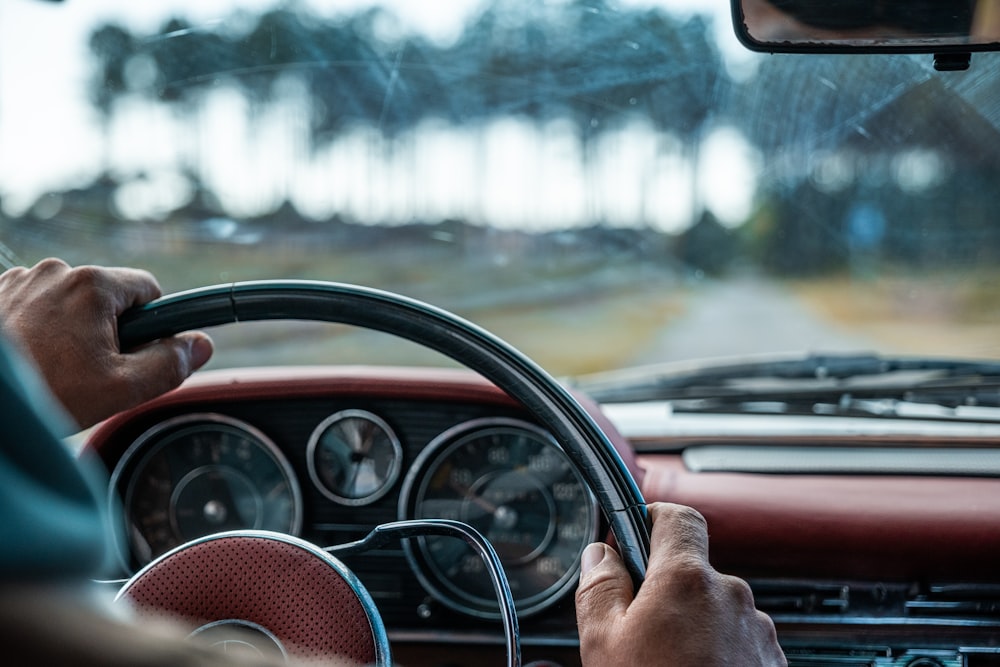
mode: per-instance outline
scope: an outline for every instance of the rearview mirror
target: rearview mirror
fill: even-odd
[[[738,38],[750,49],[768,52],[891,52],[947,54],[1000,49],[1000,0],[733,0],[733,20]]]

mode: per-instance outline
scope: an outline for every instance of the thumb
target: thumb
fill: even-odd
[[[82,385],[54,389],[57,397],[61,400],[80,428],[87,428],[116,413],[136,406],[180,385],[188,376],[207,362],[213,351],[212,341],[205,333],[189,332],[159,340],[125,354],[117,354],[101,363],[106,363],[101,380],[101,391],[94,391]]]
[[[176,387],[195,371],[207,363],[213,352],[212,340],[203,332],[187,332],[156,341],[122,356],[129,369],[136,403],[141,403]]]
[[[631,579],[617,552],[611,546],[598,542],[589,545],[584,551],[581,558],[581,576],[576,595],[577,620],[582,642],[588,641],[585,637],[588,633],[613,632],[614,620],[623,616],[634,598],[634,591]]]

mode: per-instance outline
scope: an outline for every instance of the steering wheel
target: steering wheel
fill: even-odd
[[[649,552],[649,528],[646,507],[638,486],[610,441],[580,404],[544,370],[510,345],[473,324],[434,306],[389,292],[345,284],[310,281],[254,281],[200,288],[167,296],[123,314],[119,320],[119,339],[122,350],[189,330],[237,322],[286,319],[325,321],[364,327],[400,337],[437,351],[479,373],[520,403],[552,434],[593,492],[607,519],[625,564],[637,587],[644,578]],[[253,534],[201,541],[196,548],[233,548],[226,538],[245,538],[237,548],[276,552],[276,563],[303,556],[324,561],[332,557],[300,540],[269,539],[266,535]],[[338,578],[357,590],[348,573],[338,572]],[[183,558],[191,557],[191,549],[179,548]],[[158,584],[151,595],[163,595],[163,588]],[[252,627],[249,631],[269,633],[269,629]]]

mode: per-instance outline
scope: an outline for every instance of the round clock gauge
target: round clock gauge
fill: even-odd
[[[353,506],[369,504],[384,496],[398,479],[401,467],[402,449],[398,439],[386,422],[376,415],[365,410],[345,410],[332,415],[319,424],[310,437],[307,452],[309,474],[314,483],[323,494],[337,503]]]

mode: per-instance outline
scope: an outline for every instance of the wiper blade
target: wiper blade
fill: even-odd
[[[813,354],[802,357],[776,358],[697,365],[675,364],[613,372],[579,378],[575,385],[600,402],[629,402],[659,400],[686,401],[733,399],[759,401],[824,400],[845,395],[910,400],[918,393],[920,402],[935,401],[968,404],[970,400],[992,405],[997,404],[1000,385],[1000,362],[941,358],[887,357],[875,354],[846,355],[830,354]]]
[[[24,265],[24,263],[15,252],[2,242],[0,242],[0,268],[7,270]]]

